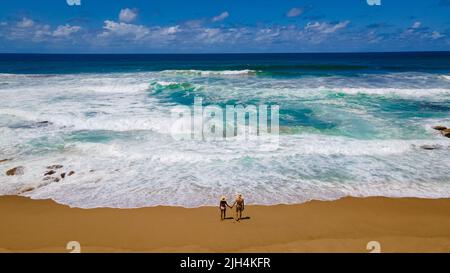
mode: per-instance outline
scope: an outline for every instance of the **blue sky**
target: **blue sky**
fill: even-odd
[[[16,0],[2,2],[0,12],[0,52],[87,53],[194,53],[225,52],[322,52],[450,50],[450,0],[381,0],[381,5],[369,6],[366,0],[319,0],[311,1],[289,0],[147,0],[127,0]],[[69,5],[67,1],[80,1],[82,5]]]

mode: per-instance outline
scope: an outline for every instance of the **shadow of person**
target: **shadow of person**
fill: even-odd
[[[247,217],[243,217],[239,219],[241,220],[247,220],[252,219],[248,216]]]

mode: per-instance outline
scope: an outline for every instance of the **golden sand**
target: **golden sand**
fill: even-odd
[[[237,222],[232,219],[221,221],[218,207],[204,207],[191,209],[178,207],[156,207],[133,209],[114,209],[110,208],[88,209],[71,208],[48,200],[32,200],[24,197],[4,196],[0,199],[0,252],[68,252],[65,247],[69,241],[78,241],[81,245],[81,252],[337,252],[368,252],[366,246],[369,241],[379,241],[382,252],[450,252],[450,199],[384,198],[380,197],[366,198],[345,198],[335,201],[313,201],[297,205],[255,206],[247,205],[243,215],[250,218]],[[228,209],[228,217],[232,214]]]

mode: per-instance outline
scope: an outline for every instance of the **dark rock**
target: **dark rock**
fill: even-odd
[[[447,129],[447,127],[443,126],[433,126],[435,127],[431,127],[434,129],[440,131]]]
[[[443,136],[448,137],[446,138],[450,138],[450,132],[443,132]]]
[[[26,187],[22,189],[19,191],[19,195],[20,194],[27,192],[32,191],[36,188],[32,187]]]
[[[61,173],[61,178],[63,178],[64,179],[66,175],[66,173]]]
[[[56,173],[54,170],[51,170],[47,172],[43,175],[45,176],[52,175]]]
[[[1,159],[0,162],[1,163],[13,160],[11,159]]]
[[[68,174],[68,176],[71,176],[76,173],[74,171],[70,171]]]
[[[47,169],[58,169],[63,168],[63,165],[50,165],[52,166],[47,166]]]
[[[59,182],[60,180],[60,178],[56,177],[48,176],[44,178],[43,177],[43,181],[49,181],[47,182],[49,183],[45,184],[46,185],[50,183],[53,182]]]
[[[41,122],[36,122],[36,126],[38,127],[49,126],[47,125],[52,125],[52,123],[48,121],[39,121]]]
[[[6,174],[7,176],[22,175],[24,174],[24,167],[20,166],[13,168],[7,171]]]
[[[419,147],[426,150],[433,150],[438,149],[441,147],[438,145],[423,145]]]

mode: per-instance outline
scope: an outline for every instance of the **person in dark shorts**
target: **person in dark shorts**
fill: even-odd
[[[227,207],[231,208],[233,207],[229,206],[226,200],[226,197],[224,196],[222,196],[220,200],[219,207],[220,207],[221,215],[221,220],[224,220],[226,217],[226,209]]]

